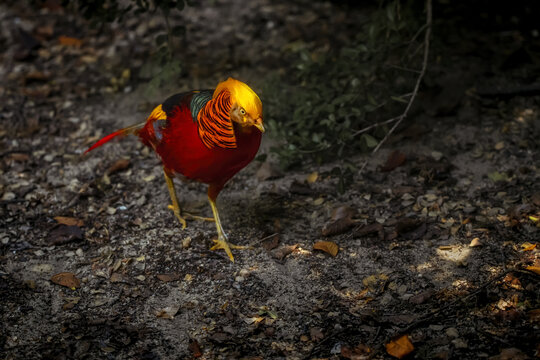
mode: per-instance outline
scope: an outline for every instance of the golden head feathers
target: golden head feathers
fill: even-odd
[[[213,98],[216,98],[218,94],[225,90],[229,92],[231,96],[232,103],[237,103],[241,107],[254,119],[262,117],[262,102],[258,96],[247,84],[232,78],[228,78],[227,80],[219,83],[214,92]]]

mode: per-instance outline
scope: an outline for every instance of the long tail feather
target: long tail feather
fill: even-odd
[[[99,147],[108,142],[114,138],[118,136],[123,136],[133,134],[137,134],[141,128],[143,128],[145,124],[145,122],[141,122],[143,123],[136,124],[116,131],[104,137],[91,146],[90,148],[86,150],[84,154],[85,154],[98,147]]]

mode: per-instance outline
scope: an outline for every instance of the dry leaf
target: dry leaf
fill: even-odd
[[[532,244],[528,242],[524,242],[526,243],[521,244],[521,250],[524,251],[531,251],[536,248],[537,244]]]
[[[313,249],[323,251],[333,256],[334,258],[337,254],[339,249],[337,245],[333,242],[327,241],[319,241],[314,244]]]
[[[508,348],[501,350],[500,354],[495,356],[489,357],[489,360],[522,360],[529,359],[529,357],[524,353],[520,350],[516,348]]]
[[[130,163],[129,159],[119,159],[107,169],[105,173],[106,175],[110,175],[114,173],[125,169],[129,167]]]
[[[61,245],[69,243],[78,240],[82,240],[83,236],[81,229],[77,226],[71,226],[60,224],[52,229],[48,236],[49,241],[54,245]]]
[[[81,40],[77,38],[65,36],[62,35],[58,37],[59,43],[65,46],[69,46],[80,47],[82,44],[82,40]]]
[[[535,274],[540,275],[540,266],[528,266],[527,265],[526,270],[528,270],[535,273]]]
[[[383,225],[379,223],[372,223],[374,224],[369,224],[361,227],[357,229],[355,229],[354,234],[354,235],[359,237],[364,236],[371,235],[369,234],[377,233],[379,241],[384,241],[385,237],[385,234]]]
[[[276,259],[281,260],[298,248],[298,244],[293,244],[295,245],[289,245],[283,246],[278,249],[274,251],[273,255]]]
[[[79,287],[80,287],[80,282],[78,278],[72,273],[68,272],[64,272],[53,275],[50,279],[53,283],[67,287],[73,290],[74,290]]]
[[[340,234],[344,233],[354,226],[355,222],[350,218],[342,218],[337,220],[336,220],[326,224],[323,228],[322,231],[322,235],[325,236],[331,236]]]
[[[58,222],[56,223],[61,224],[69,226],[76,226],[80,227],[84,225],[84,224],[83,220],[78,219],[70,217],[57,216],[53,218]]]
[[[353,349],[345,345],[342,346],[341,351],[341,356],[347,359],[354,360],[359,360],[368,359],[371,352],[371,349],[367,346],[363,344],[360,344]]]
[[[399,359],[403,358],[414,350],[414,346],[410,341],[407,335],[404,335],[399,338],[390,342],[390,343],[386,344],[386,349],[388,354],[395,357]]]
[[[540,309],[534,309],[532,310],[531,310],[527,313],[530,321],[536,322],[540,323]]]
[[[202,356],[202,353],[201,348],[199,344],[196,339],[192,339],[189,341],[189,345],[188,347],[189,349],[192,353],[194,358],[198,358]]]
[[[406,160],[406,155],[398,150],[394,150],[389,156],[385,164],[379,169],[383,172],[387,172],[391,171],[400,166],[404,164]]]
[[[157,277],[160,280],[164,282],[168,282],[175,281],[180,279],[180,275],[173,273],[169,273],[171,274],[158,274]]]
[[[312,341],[317,342],[323,339],[324,337],[324,335],[321,328],[313,327],[310,330],[310,336]]]
[[[354,226],[356,222],[351,218],[356,214],[355,210],[347,206],[341,206],[333,210],[331,217],[331,221],[324,226],[322,230],[322,236],[330,236],[340,234],[345,232]]]
[[[169,306],[157,311],[156,314],[157,317],[162,318],[169,319],[173,319],[174,317],[177,313],[180,307],[176,305],[171,305],[173,306]]]
[[[275,249],[279,244],[279,234],[275,234],[262,241],[262,247],[268,251]]]
[[[312,184],[316,182],[318,178],[318,173],[316,172],[311,172],[313,173],[309,174],[306,180],[308,184]]]
[[[478,237],[474,238],[473,238],[469,245],[469,247],[478,247],[483,245],[481,241],[480,241]]]

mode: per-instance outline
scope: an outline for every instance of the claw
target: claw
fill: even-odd
[[[209,249],[213,251],[221,249],[225,250],[226,253],[231,261],[234,263],[234,258],[232,254],[231,249],[236,249],[240,250],[249,248],[245,246],[241,246],[228,243],[225,237],[222,238],[214,239],[213,238],[214,245]]]
[[[186,228],[187,224],[185,219],[181,216],[179,208],[175,208],[174,205],[168,205],[168,208],[172,210],[173,210],[175,217],[178,219],[182,226],[182,230],[184,230]]]

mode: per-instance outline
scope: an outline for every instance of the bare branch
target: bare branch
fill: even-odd
[[[395,123],[389,131],[373,150],[372,154],[376,153],[389,137],[406,117],[416,97],[427,67],[429,51],[432,22],[432,4],[431,0],[426,0],[426,18],[424,42],[424,53],[422,66],[413,91],[405,109],[401,115],[396,118],[387,121],[391,122],[395,119]],[[361,173],[367,164],[366,160],[359,171],[359,175]],[[365,131],[363,129],[359,131]]]

